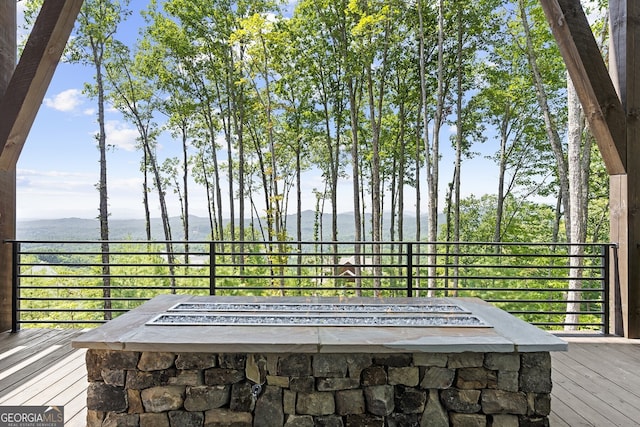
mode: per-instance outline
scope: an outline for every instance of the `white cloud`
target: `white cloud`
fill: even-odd
[[[84,102],[84,98],[81,91],[78,89],[68,89],[56,95],[52,98],[45,98],[44,103],[46,106],[62,112],[70,112],[74,110]]]
[[[108,144],[127,151],[136,151],[137,139],[139,135],[137,130],[135,128],[129,127],[124,123],[117,121],[107,121],[105,124],[105,130]]]

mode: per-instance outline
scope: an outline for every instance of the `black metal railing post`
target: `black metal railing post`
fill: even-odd
[[[407,257],[406,261],[407,267],[407,297],[413,297],[413,244],[409,242],[407,245]]]
[[[216,245],[214,241],[209,242],[209,295],[216,295],[216,256],[215,249]]]
[[[20,243],[14,241],[12,244],[12,324],[11,329],[12,333],[18,332],[20,327],[19,324],[19,296],[20,288],[19,284],[20,276],[19,272],[20,266]]]
[[[613,244],[611,247],[613,251],[613,259],[612,261],[614,265],[613,271],[614,277],[610,279],[610,286],[613,285],[613,303],[614,329],[613,333],[620,336],[624,336],[624,326],[622,314],[622,304],[621,289],[618,254],[619,248],[617,244]]]
[[[610,298],[609,291],[610,287],[609,283],[610,277],[610,245],[602,245],[601,249],[601,253],[603,257],[602,287],[603,291],[603,325],[602,332],[607,335],[609,334],[610,330],[610,307],[609,309]]]

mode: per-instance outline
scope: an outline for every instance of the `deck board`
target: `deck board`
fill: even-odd
[[[552,412],[549,418],[550,425],[562,427],[617,426],[640,426],[640,340],[626,340],[618,338],[591,337],[577,339],[565,338],[569,343],[569,351],[552,353],[553,378]],[[86,371],[84,365],[85,350],[72,349],[69,342],[83,331],[77,330],[57,330],[27,329],[16,334],[0,333],[0,376],[12,369],[11,373],[0,379],[0,405],[65,405],[66,426],[73,427],[86,425]],[[32,363],[19,365],[33,356]],[[52,346],[60,346],[46,354]]]

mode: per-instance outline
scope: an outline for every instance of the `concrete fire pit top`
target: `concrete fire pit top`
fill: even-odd
[[[76,348],[87,348],[129,351],[313,353],[465,352],[515,352],[562,351],[567,349],[566,342],[519,319],[479,299],[471,298],[354,298],[296,297],[202,297],[183,295],[162,295],[123,315],[78,337],[72,344]],[[285,306],[285,311],[276,316],[287,316],[289,304],[316,308],[309,316],[320,316],[325,319],[334,319],[349,317],[379,316],[381,311],[388,313],[388,318],[403,317],[399,312],[404,312],[408,319],[433,316],[433,309],[419,311],[420,305],[446,307],[447,312],[435,316],[466,316],[475,319],[471,324],[432,326],[411,325],[381,326],[364,323],[344,325],[343,321],[319,323],[275,324],[267,322],[263,324],[182,324],[150,323],[164,315],[178,313],[203,316],[202,307],[208,307],[211,312],[217,306],[236,309],[237,304],[244,306],[257,304],[261,312],[225,312],[225,316],[233,314],[235,318],[273,316],[265,307]],[[386,307],[383,311],[374,309],[381,306],[402,306],[407,305],[407,310]],[[290,313],[291,317],[304,317],[304,313]],[[354,314],[349,308],[359,307],[361,312]],[[318,308],[332,306],[339,307],[332,310]],[[183,311],[175,307],[186,307]]]

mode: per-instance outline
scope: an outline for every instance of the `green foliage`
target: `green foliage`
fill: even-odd
[[[408,275],[408,244],[412,245],[412,284],[414,295],[425,295],[428,281],[430,257],[424,252],[426,246],[415,243],[388,243],[381,248],[379,276],[373,265],[373,254],[366,247],[360,259],[360,287],[356,288],[354,259],[351,245],[338,245],[338,250],[346,252],[344,257],[333,253],[333,247],[305,248],[298,254],[296,246],[280,244],[246,243],[243,249],[246,254],[240,260],[233,254],[234,246],[231,242],[192,245],[189,264],[182,263],[184,257],[177,255],[173,270],[169,269],[163,245],[132,243],[112,245],[110,258],[112,311],[115,317],[158,295],[171,293],[208,296],[212,291],[217,295],[242,296],[364,296],[403,297],[407,295]],[[556,327],[562,323],[569,274],[568,245],[524,244],[451,243],[437,245],[434,291],[437,296],[477,297],[494,303],[528,321]],[[78,254],[66,258],[61,256],[46,263],[35,254],[23,255],[21,259],[21,321],[27,326],[38,326],[43,322],[61,327],[90,327],[103,321],[103,302],[100,255]],[[581,321],[588,328],[595,328],[602,320],[602,268],[601,245],[586,247],[582,295],[583,299]]]

